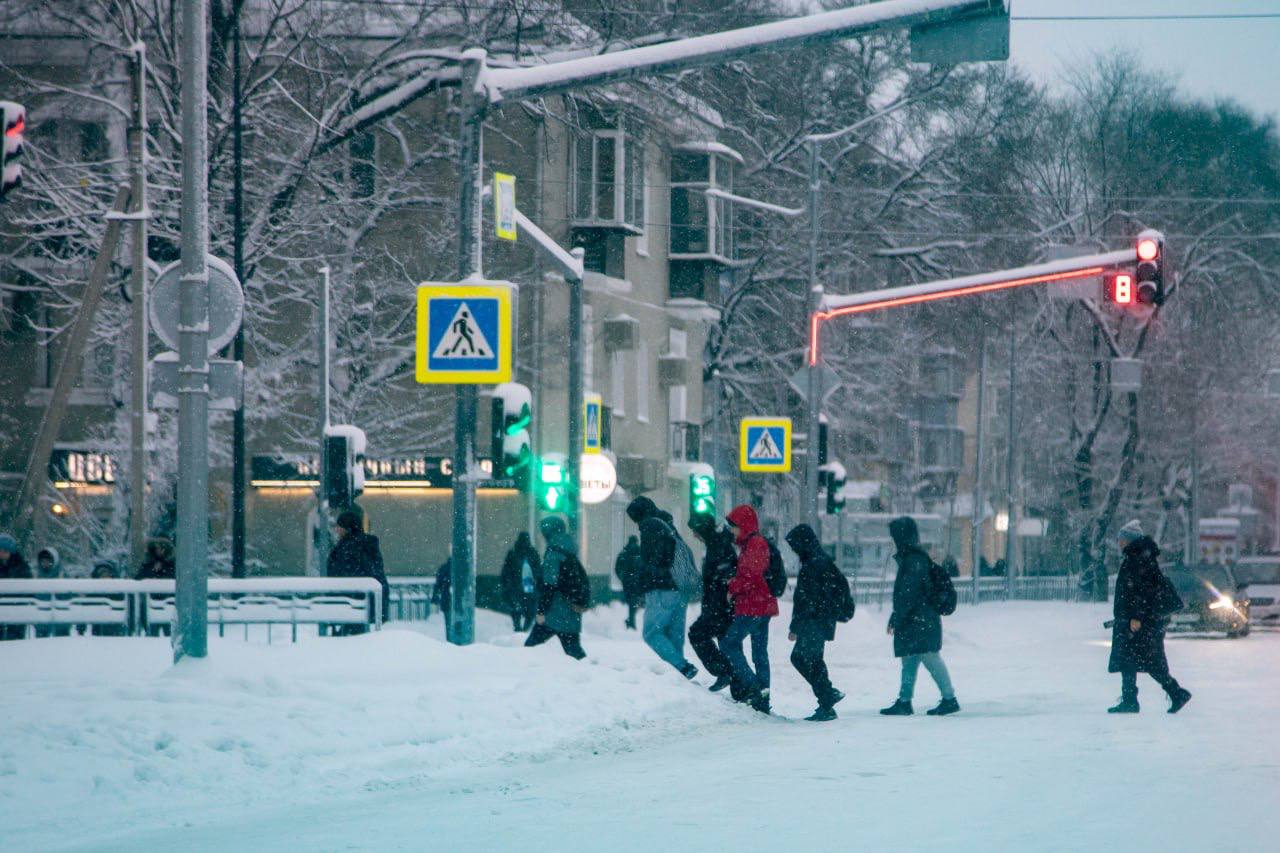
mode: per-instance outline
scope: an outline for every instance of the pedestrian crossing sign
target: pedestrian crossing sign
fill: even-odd
[[[415,378],[419,384],[497,384],[512,381],[513,303],[515,286],[506,282],[478,282],[461,284],[426,283],[418,287]]]
[[[790,418],[762,417],[743,418],[740,425],[740,470],[744,472],[763,473],[785,473],[791,470],[791,446],[792,426]]]
[[[583,433],[584,441],[583,452],[590,454],[597,454],[601,452],[603,435],[603,424],[602,420],[603,408],[603,400],[600,394],[585,394],[584,399],[584,429]]]

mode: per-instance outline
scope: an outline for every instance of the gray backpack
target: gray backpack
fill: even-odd
[[[667,527],[673,538],[675,543],[671,574],[679,592],[686,600],[696,600],[701,594],[702,588],[701,584],[702,578],[692,551],[679,534],[669,523]]]

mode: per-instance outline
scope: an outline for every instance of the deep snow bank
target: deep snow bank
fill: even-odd
[[[366,790],[405,786],[462,769],[579,751],[626,750],[634,740],[695,719],[716,725],[747,720],[747,714],[723,703],[656,662],[639,643],[595,635],[586,645],[591,658],[581,664],[564,657],[556,643],[527,651],[496,614],[483,614],[479,644],[461,649],[414,630],[390,628],[370,635],[267,646],[211,637],[210,658],[171,667],[168,640],[161,638],[64,638],[0,643],[0,718],[5,721],[0,747],[0,822],[10,840],[64,841],[130,826],[203,820],[216,813],[278,801],[306,801]]]

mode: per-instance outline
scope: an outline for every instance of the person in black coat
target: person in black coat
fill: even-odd
[[[848,583],[822,547],[817,535],[808,524],[799,524],[786,535],[786,542],[801,560],[794,593],[789,638],[795,644],[791,657],[792,664],[811,686],[818,702],[818,707],[808,721],[827,721],[836,719],[834,707],[845,695],[833,687],[824,658],[825,643],[834,640],[836,622],[852,617],[853,605]]]
[[[33,576],[30,567],[23,556],[15,539],[7,534],[0,534],[0,579],[28,579]],[[0,640],[15,640],[22,639],[25,635],[25,626],[19,625],[0,626]]]
[[[624,599],[628,608],[628,614],[624,623],[625,627],[632,630],[636,630],[636,614],[643,602],[643,594],[640,590],[640,576],[643,569],[643,563],[638,537],[631,536],[615,560],[615,572],[622,586]]]
[[[1109,672],[1122,674],[1122,695],[1120,703],[1108,709],[1110,713],[1135,713],[1139,712],[1137,677],[1138,672],[1146,672],[1167,692],[1171,703],[1168,713],[1177,713],[1190,699],[1192,694],[1180,685],[1170,674],[1164,647],[1165,626],[1168,615],[1180,608],[1181,602],[1158,566],[1159,549],[1154,540],[1142,534],[1138,521],[1131,521],[1120,530],[1120,543],[1123,559],[1117,578],[1113,609],[1114,620]]]
[[[689,628],[688,640],[707,672],[717,679],[710,688],[714,693],[732,685],[732,665],[718,646],[734,618],[728,594],[728,584],[736,572],[736,556],[733,533],[726,529],[718,529],[714,517],[706,514],[693,514],[688,523],[690,528],[706,547],[702,568],[702,598],[700,615]]]
[[[518,535],[513,547],[506,554],[500,576],[500,584],[504,599],[508,605],[513,620],[513,631],[522,632],[531,629],[537,608],[538,586],[541,568],[541,561],[528,532],[522,531]]]
[[[366,577],[376,579],[382,588],[384,618],[389,606],[389,585],[385,575],[384,565],[377,537],[363,532],[362,518],[358,513],[348,510],[340,513],[335,526],[338,540],[329,554],[326,573],[328,577]],[[357,634],[367,632],[367,626],[351,625],[342,633]]]
[[[904,716],[913,714],[912,699],[919,666],[924,665],[939,688],[942,698],[940,704],[926,713],[932,716],[946,715],[960,711],[945,662],[940,655],[942,643],[941,617],[931,603],[930,594],[932,560],[920,544],[918,528],[913,518],[903,516],[892,521],[888,528],[897,550],[894,556],[898,569],[893,592],[893,611],[888,624],[888,633],[894,637],[894,654],[902,660],[900,695],[894,704],[880,711],[885,716]]]
[[[448,557],[437,569],[431,600],[443,616],[447,626],[448,622],[448,614],[451,607],[451,588],[452,572],[451,557]]]
[[[174,580],[176,575],[176,563],[173,544],[168,538],[162,537],[151,538],[147,543],[143,562],[136,576],[136,580],[157,579]]]

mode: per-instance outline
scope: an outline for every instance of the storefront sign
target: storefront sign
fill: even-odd
[[[453,464],[450,457],[421,456],[417,457],[367,458],[363,460],[366,487],[389,489],[400,488],[437,488],[446,489],[452,487]],[[317,457],[296,457],[254,456],[251,461],[253,486],[259,488],[316,488],[319,478],[319,461]],[[485,480],[479,482],[479,488],[510,488],[513,484],[504,480]],[[482,471],[488,475],[493,471],[492,459],[480,459],[479,463]]]
[[[55,448],[51,453],[48,468],[49,477],[55,484],[76,486],[85,485],[106,485],[115,483],[117,469],[114,459],[107,453]]]

